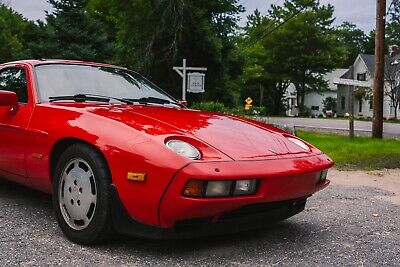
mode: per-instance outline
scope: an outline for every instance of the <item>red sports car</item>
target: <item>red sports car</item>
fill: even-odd
[[[334,163],[315,147],[277,128],[243,118],[189,109],[142,76],[125,68],[103,64],[58,60],[30,60],[0,64],[0,176],[47,193],[51,193],[57,220],[65,235],[72,241],[83,244],[92,244],[105,239],[113,229],[120,233],[153,238],[187,237],[240,231],[290,217],[304,210],[307,198],[328,185],[327,171]]]

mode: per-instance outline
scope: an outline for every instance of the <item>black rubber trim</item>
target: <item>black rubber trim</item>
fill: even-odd
[[[262,203],[246,206],[231,212],[222,215],[216,224],[207,219],[197,220],[190,220],[178,222],[173,228],[162,228],[157,226],[144,224],[137,221],[130,217],[120,200],[117,190],[113,184],[111,190],[113,199],[112,212],[113,225],[116,232],[121,234],[150,239],[167,239],[188,238],[226,234],[238,232],[265,227],[275,222],[283,220],[293,216],[304,210],[306,202],[308,196],[298,199],[279,202],[266,203]]]

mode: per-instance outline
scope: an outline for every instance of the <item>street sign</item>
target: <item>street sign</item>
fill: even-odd
[[[206,91],[204,90],[205,84],[205,74],[197,72],[193,72],[188,74],[188,79],[187,92],[196,93],[203,93]]]
[[[249,96],[245,101],[246,105],[245,103],[245,109],[246,111],[251,109],[253,101]]]
[[[249,105],[251,105],[253,102],[253,100],[249,97],[244,101]]]

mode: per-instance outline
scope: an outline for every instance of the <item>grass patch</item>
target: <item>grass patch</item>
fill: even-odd
[[[388,139],[382,140],[373,139],[366,137],[358,137],[353,140],[345,136],[330,134],[323,134],[319,133],[298,131],[297,135],[320,149],[334,160],[337,168],[347,170],[374,170],[386,168],[391,169],[400,168],[400,141]]]

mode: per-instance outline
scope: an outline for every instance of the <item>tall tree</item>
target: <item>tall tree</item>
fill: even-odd
[[[287,62],[289,71],[290,79],[296,86],[299,108],[301,113],[304,107],[304,99],[305,95],[308,91],[326,88],[326,83],[323,79],[322,75],[338,66],[342,62],[345,51],[332,33],[332,24],[334,20],[333,14],[334,10],[333,6],[329,5],[321,5],[319,0],[286,0],[282,6],[273,6],[269,13],[269,18],[278,24],[286,22],[269,37],[264,39],[265,43],[274,38],[274,43],[280,46],[279,51],[283,51],[279,58],[280,62]]]
[[[19,14],[14,11],[10,8],[5,5],[0,3],[0,63],[24,58],[29,56],[29,51],[24,44],[24,34],[29,23]]]
[[[272,5],[269,12],[264,19],[269,23],[260,24],[259,29],[246,29],[246,33],[254,36],[249,39],[250,51],[256,49],[258,60],[263,68],[257,68],[264,72],[261,77],[273,84],[271,94],[275,94],[276,100],[282,103],[282,98],[290,83],[294,83],[296,87],[299,107],[302,111],[304,104],[304,96],[308,91],[325,89],[327,85],[322,75],[340,65],[345,55],[345,49],[339,42],[337,37],[333,32],[333,7],[329,5],[320,5],[319,1],[303,0],[286,0],[282,6]]]
[[[90,7],[98,16],[102,16],[104,21],[108,22],[117,32],[117,40],[120,51],[117,58],[119,63],[138,70],[150,77],[177,97],[180,95],[180,78],[172,70],[173,65],[181,64],[183,58],[187,58],[190,65],[200,65],[208,68],[206,79],[207,90],[205,96],[209,98],[218,98],[228,104],[234,104],[239,90],[231,81],[236,79],[237,73],[241,68],[241,63],[239,55],[235,50],[234,36],[237,25],[238,15],[243,9],[236,0],[209,1],[203,0],[160,0],[156,1],[140,0],[131,1],[109,0],[92,0]]]
[[[344,22],[335,28],[334,32],[337,37],[339,41],[344,47],[346,51],[346,54],[341,65],[340,63],[341,67],[347,68],[351,65],[353,65],[354,61],[358,55],[358,54],[362,53],[365,47],[368,40],[368,36],[360,29],[354,24],[349,22]]]
[[[267,42],[259,39],[267,32],[267,29],[272,29],[278,25],[257,10],[248,17],[247,25],[244,29],[243,40],[239,43],[241,50],[244,54],[246,58],[242,79],[245,88],[244,93],[254,98],[256,97],[260,99],[259,104],[266,106],[266,113],[274,115],[278,115],[283,113],[285,109],[284,102],[284,95],[290,83],[288,74],[290,70],[287,69],[288,65],[283,61],[279,61],[285,51],[281,50],[281,46],[275,42],[275,38],[269,38]]]
[[[373,30],[367,35],[367,39],[365,43],[364,42],[363,53],[374,55],[375,53],[375,39],[376,37],[375,30]]]
[[[110,61],[113,55],[113,48],[111,44],[107,42],[108,38],[100,23],[95,19],[89,16],[85,9],[89,0],[49,0],[49,3],[53,5],[54,11],[47,15],[46,35],[42,37],[47,39],[42,41],[48,47],[37,48],[38,53],[43,53],[42,57],[62,58],[71,59],[75,59],[91,61]]]

